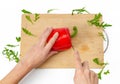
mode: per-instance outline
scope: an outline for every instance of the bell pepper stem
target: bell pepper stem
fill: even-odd
[[[78,32],[78,30],[76,26],[73,26],[73,33],[70,35],[71,37],[72,38],[76,36]]]

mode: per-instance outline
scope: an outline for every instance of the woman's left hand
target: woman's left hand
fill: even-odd
[[[58,35],[57,31],[53,36],[47,44],[46,42],[48,37],[52,31],[52,28],[47,28],[43,33],[40,38],[39,42],[34,45],[27,53],[21,60],[21,62],[27,64],[25,65],[32,67],[30,68],[35,68],[39,66],[40,65],[45,61],[51,56],[57,53],[57,51],[51,51],[51,49],[55,42],[58,36]]]

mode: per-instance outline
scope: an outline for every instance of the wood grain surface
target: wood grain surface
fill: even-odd
[[[35,36],[30,36],[26,35],[22,30],[21,33],[21,57],[25,56],[25,55],[30,48],[38,41],[41,34],[45,29],[45,28],[50,27],[57,28],[64,27],[68,27],[70,31],[71,34],[73,26],[77,26],[78,28],[78,32],[77,36],[71,39],[72,40],[72,44],[74,48],[78,50],[80,52],[80,56],[82,60],[83,61],[87,60],[90,64],[90,67],[93,68],[102,68],[102,66],[100,66],[94,63],[93,60],[95,58],[99,58],[102,63],[104,60],[103,43],[103,39],[98,34],[98,32],[102,32],[102,29],[96,27],[89,24],[88,23],[87,21],[92,19],[94,18],[94,14],[80,14],[76,15],[66,14],[40,14],[40,19],[32,24],[27,20],[26,20],[25,16],[27,15],[23,14],[22,17],[22,24],[21,28],[23,27],[27,29],[32,32]],[[42,68],[74,68],[75,66],[75,59],[73,53],[74,53],[72,48],[67,50],[66,51],[60,52],[56,55],[53,56],[47,60],[44,64],[39,67]],[[34,19],[34,14],[29,14],[29,15],[33,21]]]

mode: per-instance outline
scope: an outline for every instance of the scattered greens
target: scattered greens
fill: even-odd
[[[23,8],[22,12],[28,14],[32,14],[32,13],[24,9]]]
[[[23,32],[28,35],[31,36],[36,36],[30,32],[30,31],[25,28],[22,27]]]
[[[98,58],[94,58],[93,61],[95,63],[98,65],[103,66],[103,67],[98,74],[98,78],[101,79],[102,79],[102,74],[106,66],[107,64],[108,66],[108,63],[104,63],[100,62]],[[104,73],[106,76],[109,72],[109,70],[108,70],[105,72]]]
[[[102,74],[106,66],[107,64],[108,66],[108,63],[104,63],[104,66],[98,74],[98,77],[101,81],[102,77]]]
[[[10,60],[8,61],[13,61],[14,60],[17,64],[19,61],[18,54],[18,50],[17,52],[5,47],[3,51],[2,52],[3,55],[6,55],[6,58]]]
[[[102,37],[104,40],[105,42],[106,40],[102,32],[98,32],[98,35]]]
[[[19,42],[21,41],[21,37],[16,37],[16,41]]]
[[[7,44],[6,46],[9,47],[16,47],[20,45],[17,45]]]
[[[81,14],[85,13],[89,14],[89,13],[85,8],[84,6],[83,8],[79,9],[73,9],[72,11],[72,15],[76,14],[74,13]]]
[[[48,12],[46,13],[49,13],[55,10],[58,10],[56,9],[50,9],[46,11]]]
[[[25,14],[29,14],[24,17],[29,21],[29,22],[33,24],[33,22],[30,16],[28,15],[33,13],[31,13],[31,12],[24,9],[21,11]],[[34,20],[35,23],[40,17],[39,14],[35,13]]]
[[[4,51],[3,49],[2,54],[6,56],[6,58],[10,61],[15,61],[17,64],[19,62],[19,58],[18,51],[14,50],[20,45],[16,45],[8,44],[4,47]],[[20,37],[16,37],[17,39],[17,42],[20,42]],[[18,39],[19,38],[19,41]]]
[[[27,20],[33,24],[32,20],[30,16],[27,15],[25,16]]]
[[[104,72],[105,75],[110,74],[110,71],[108,70]]]
[[[103,14],[99,13],[97,14],[96,14],[92,20],[88,20],[88,22],[92,25],[94,25],[101,28],[105,29],[107,27],[113,26],[112,25],[102,22],[100,22],[100,20],[102,16],[102,15]]]
[[[78,31],[77,27],[75,26],[73,26],[73,33],[71,34],[71,38],[75,37],[77,35]]]
[[[35,13],[35,17],[34,22],[35,22],[40,18],[39,14]]]

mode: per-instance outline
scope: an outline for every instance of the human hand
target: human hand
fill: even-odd
[[[51,49],[55,42],[58,36],[58,33],[55,33],[54,35],[46,45],[46,41],[48,37],[52,31],[52,28],[47,28],[43,33],[43,35],[42,33],[39,41],[39,42],[34,45],[27,53],[23,58],[21,61],[21,62],[26,64],[28,66],[32,68],[36,68],[37,67],[43,63],[45,61],[51,56],[57,53],[57,51],[51,51]]]
[[[87,61],[86,61],[82,63],[81,64],[81,60],[79,56],[80,56],[78,52],[79,51],[75,51],[76,67],[76,69],[74,79],[74,84],[98,84],[98,78],[96,73],[89,69],[89,65]]]

